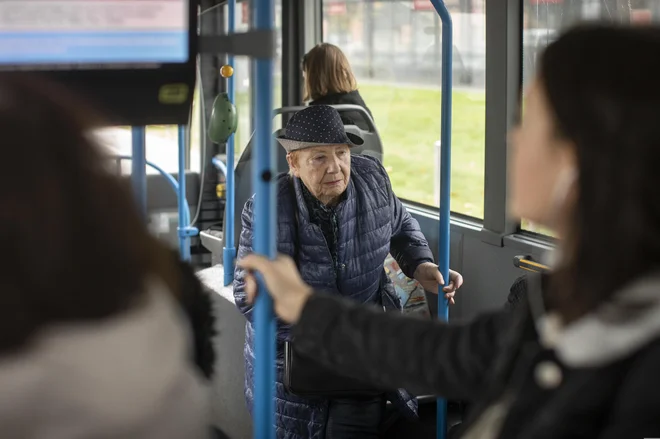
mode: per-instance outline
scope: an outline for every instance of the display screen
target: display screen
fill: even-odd
[[[15,66],[53,68],[110,68],[125,65],[131,68],[140,65],[187,62],[189,58],[189,0],[0,0],[0,66]]]

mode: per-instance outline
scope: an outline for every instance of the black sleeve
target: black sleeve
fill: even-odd
[[[487,386],[487,375],[500,349],[502,335],[513,320],[507,311],[484,315],[469,324],[459,325],[409,318],[393,313],[384,313],[373,308],[361,307],[338,298],[315,293],[305,306],[300,320],[293,331],[295,349],[302,355],[312,358],[341,374],[361,380],[386,389],[404,388],[416,394],[434,394],[449,398],[471,401],[480,396]]]
[[[635,359],[631,367],[622,379],[620,390],[613,404],[613,409],[607,420],[606,426],[597,439],[642,438],[654,438],[660,436],[660,373],[660,341],[656,341]]]
[[[182,307],[189,319],[192,330],[194,362],[206,378],[211,379],[214,373],[214,367],[216,356],[213,341],[216,333],[212,299],[209,291],[204,287],[195,274],[191,266],[185,262],[179,261],[179,265],[181,276],[181,290],[180,294]]]
[[[216,427],[215,426],[212,430],[211,439],[230,439],[228,435],[227,435],[220,429]]]

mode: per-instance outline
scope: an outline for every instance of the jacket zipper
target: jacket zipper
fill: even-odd
[[[335,281],[335,285],[339,291],[339,274],[337,270],[336,264],[333,257],[328,244],[327,239],[326,239],[320,226],[316,225],[318,224],[311,223],[311,227],[312,226],[320,232],[324,242],[327,253],[330,259],[333,270]]]

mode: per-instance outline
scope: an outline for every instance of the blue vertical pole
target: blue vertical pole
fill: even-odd
[[[132,168],[131,179],[138,207],[143,218],[146,222],[147,216],[147,203],[146,180],[146,134],[145,127],[132,127]]]
[[[257,59],[255,63],[255,87],[256,101],[253,109],[255,117],[255,158],[253,164],[253,188],[256,192],[254,211],[254,231],[253,246],[255,252],[272,258],[276,257],[276,203],[274,181],[275,150],[272,143],[273,75],[273,62],[272,54],[270,58]],[[255,307],[255,349],[256,365],[255,369],[254,426],[254,438],[259,439],[275,439],[274,423],[275,339],[275,323],[271,298],[261,281]],[[254,26],[257,30],[272,31],[274,22],[274,0],[254,0],[252,4],[255,8],[254,15]]]
[[[450,235],[450,198],[451,164],[452,80],[452,69],[453,29],[452,20],[443,0],[430,0],[442,21],[442,85],[441,108],[441,156],[440,179],[440,198],[439,247],[439,261],[438,266],[447,285],[449,281]],[[446,409],[447,404],[445,399],[439,398],[437,402],[437,439],[445,439],[447,431]],[[443,288],[439,287],[438,316],[441,320],[448,320],[448,301],[444,297]]]
[[[186,125],[179,125],[178,128],[178,220],[179,224],[178,228],[179,248],[181,260],[189,261],[191,257],[190,241],[190,237],[187,233],[190,219],[187,216],[186,208],[187,204],[186,187]]]
[[[223,249],[224,273],[224,285],[227,286],[233,282],[234,266],[236,256],[234,224],[235,208],[235,167],[234,163],[235,157],[235,136],[233,133],[227,141],[226,156],[227,165],[226,182],[226,224],[224,224],[225,232],[225,245]],[[236,0],[229,0],[228,5],[228,29],[227,33],[231,35],[235,32],[235,14]],[[235,104],[235,85],[234,74],[228,78],[227,87],[229,101]],[[234,67],[234,55],[227,55],[227,64]]]

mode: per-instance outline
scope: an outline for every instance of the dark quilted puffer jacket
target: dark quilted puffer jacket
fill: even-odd
[[[405,274],[411,278],[419,263],[433,261],[432,254],[416,220],[411,217],[393,192],[386,171],[379,162],[369,157],[353,156],[350,181],[344,198],[336,207],[338,219],[337,262],[336,268],[320,227],[312,222],[303,196],[302,181],[285,174],[278,176],[278,221],[277,234],[278,250],[295,258],[303,279],[314,288],[351,298],[361,303],[376,303],[388,309],[400,309],[401,305],[384,271],[383,265],[388,252],[394,256]],[[323,439],[327,412],[327,401],[301,399],[286,392],[282,383],[283,365],[283,343],[289,336],[291,328],[279,322],[277,333],[276,427],[278,439]],[[237,268],[235,273],[234,292],[237,305],[247,318],[245,351],[246,367],[246,397],[248,408],[252,413],[254,363],[252,309],[246,302],[243,271]],[[253,197],[245,205],[242,215],[242,228],[238,252],[239,259],[252,251]],[[416,416],[417,404],[415,399],[402,390],[387,397],[408,416]]]

